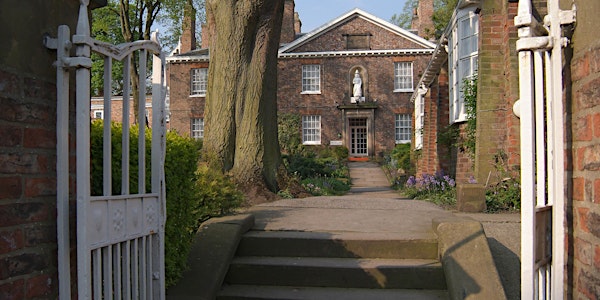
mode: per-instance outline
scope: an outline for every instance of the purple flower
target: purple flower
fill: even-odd
[[[477,180],[473,177],[475,176],[471,175],[468,180],[469,183],[473,184],[477,183]]]

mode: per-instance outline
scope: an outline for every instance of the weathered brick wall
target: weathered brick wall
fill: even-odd
[[[8,0],[0,2],[0,11],[5,12],[0,20],[0,25],[3,29],[0,34],[0,68],[0,144],[0,299],[6,300],[21,299],[56,299],[58,294],[56,216],[56,92],[55,82],[56,70],[52,65],[56,58],[56,52],[46,49],[41,42],[44,32],[56,37],[58,24],[69,24],[73,33],[75,26],[79,1],[71,0],[34,0],[28,1]]]
[[[475,163],[476,167],[475,174],[476,179],[481,183],[485,182],[489,173],[494,170],[492,163],[496,154],[503,149],[506,139],[505,113],[509,106],[504,98],[504,92],[506,88],[506,82],[505,75],[506,71],[504,58],[508,45],[503,45],[506,15],[503,9],[503,1],[497,0],[484,0],[482,4],[482,9],[480,13],[480,35],[478,91],[477,140]]]
[[[573,299],[600,299],[600,87],[600,43],[595,22],[600,11],[600,1],[575,1],[577,8],[577,23],[572,41],[572,50],[566,49],[567,62],[570,60],[570,72],[566,72],[565,82],[567,118],[567,166],[570,167],[567,179],[569,201],[572,205],[569,209],[570,220],[568,224],[569,240],[571,252],[569,254],[571,264],[567,269],[568,292]],[[561,9],[570,9],[570,1],[562,1]]]

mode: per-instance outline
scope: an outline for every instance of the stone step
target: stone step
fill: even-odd
[[[340,288],[305,287],[289,286],[273,286],[225,285],[216,298],[219,300],[232,300],[236,299],[243,300],[256,299],[254,300],[265,299],[296,300],[300,299],[327,300],[338,299],[351,300],[435,300],[450,299],[446,290],[425,290],[403,289],[374,289]]]
[[[333,233],[311,232],[277,231],[250,231],[243,236],[238,247],[236,256],[271,256],[300,257],[327,257],[350,258],[390,258],[413,259],[436,259],[438,252],[437,239],[400,236],[387,233]]]
[[[251,257],[234,257],[224,282],[228,284],[257,285],[323,287],[382,289],[425,289],[442,290],[447,289],[443,269],[438,260],[412,259],[368,259],[346,258],[300,257]]]

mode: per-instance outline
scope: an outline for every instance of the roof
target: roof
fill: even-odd
[[[361,9],[355,8],[327,23],[308,33],[300,35],[297,39],[281,47],[278,54],[279,58],[316,57],[358,56],[378,56],[401,55],[431,54],[437,45],[407,30],[401,28],[389,22],[379,18]],[[336,51],[310,52],[294,52],[292,51],[310,42],[342,24],[352,19],[357,17],[372,23],[422,47],[418,49],[396,49],[374,50],[358,50]],[[197,49],[189,52],[168,56],[166,59],[168,63],[191,62],[209,62],[209,49]]]
[[[204,61],[208,62],[209,58],[209,49],[207,48],[204,48],[200,49],[196,49],[185,53],[177,54],[166,57],[166,60],[168,63],[187,62],[193,61],[198,62],[204,62]]]
[[[357,8],[356,8],[327,23],[306,34],[281,48],[279,51],[280,56],[284,56],[303,45],[304,45],[333,29],[345,22],[356,17],[361,18],[378,26],[413,42],[424,47],[426,52],[431,53],[432,48],[435,48],[435,44],[429,41],[395,25],[389,22],[379,18],[367,12]]]

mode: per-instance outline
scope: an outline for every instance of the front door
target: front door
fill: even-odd
[[[368,145],[367,126],[367,118],[349,118],[350,142],[350,156],[368,156],[367,145]]]

